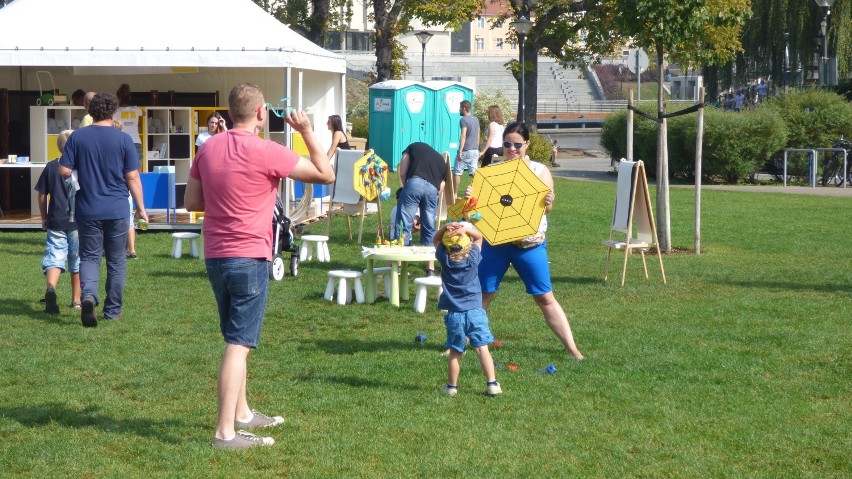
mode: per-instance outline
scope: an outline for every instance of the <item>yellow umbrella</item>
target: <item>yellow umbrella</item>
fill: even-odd
[[[545,211],[544,198],[551,189],[519,158],[478,169],[472,183],[473,196],[469,199],[456,202],[448,209],[448,218],[452,220],[462,220],[472,222],[490,244],[495,245],[514,241],[536,233]]]

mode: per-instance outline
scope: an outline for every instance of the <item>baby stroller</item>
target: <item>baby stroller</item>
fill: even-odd
[[[269,278],[278,281],[283,279],[285,275],[285,263],[282,255],[286,252],[290,252],[290,271],[292,276],[297,277],[300,259],[298,253],[298,248],[295,242],[295,230],[290,219],[284,213],[284,206],[280,196],[277,196],[273,214],[273,237],[272,260],[269,266]]]

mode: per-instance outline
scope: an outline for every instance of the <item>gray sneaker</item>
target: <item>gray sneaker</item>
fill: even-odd
[[[282,424],[286,421],[283,417],[279,416],[270,417],[254,410],[252,412],[254,416],[249,422],[242,422],[238,420],[235,421],[235,428],[240,428],[251,429],[271,427]]]
[[[237,431],[235,437],[230,440],[225,440],[213,437],[212,445],[213,447],[229,449],[242,449],[257,446],[270,446],[275,444],[274,438],[257,436],[244,431]]]
[[[501,386],[500,386],[499,382],[495,382],[495,384],[491,385],[487,385],[486,390],[486,394],[489,396],[496,396],[501,394],[502,392]]]
[[[442,389],[443,393],[448,396],[452,397],[456,396],[458,392],[458,388],[456,387],[452,387],[449,385],[444,385]]]

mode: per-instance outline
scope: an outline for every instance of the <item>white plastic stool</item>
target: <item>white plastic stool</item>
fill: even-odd
[[[313,256],[312,251],[312,244],[316,244],[316,251],[318,262],[330,262],[330,255],[328,245],[329,237],[324,235],[304,235],[300,238],[302,242],[300,250],[300,261],[307,261],[311,260]]]
[[[330,301],[334,299],[334,294],[335,282],[338,286],[337,295],[337,303],[343,305],[351,303],[353,286],[355,293],[355,300],[359,303],[365,303],[364,292],[361,281],[363,273],[358,271],[344,270],[332,270],[328,272],[328,281],[323,299]],[[346,281],[351,279],[352,283]]]
[[[182,240],[186,239],[190,241],[190,253],[193,258],[199,258],[199,252],[198,239],[200,235],[198,233],[184,232],[172,233],[173,240],[172,255],[173,258],[180,258],[182,255]]]
[[[387,280],[390,273],[392,269],[391,267],[373,267],[373,283],[374,287],[373,292],[373,297],[376,298],[378,297],[378,282],[382,280],[383,290],[384,294],[387,296],[390,286]],[[368,270],[364,268],[363,273],[364,275],[368,274]]]
[[[428,294],[428,286],[437,287],[438,297],[440,297],[442,290],[442,281],[440,276],[431,276],[429,277],[421,277],[414,280],[416,286],[416,290],[414,302],[414,310],[419,313],[425,313],[426,302]]]

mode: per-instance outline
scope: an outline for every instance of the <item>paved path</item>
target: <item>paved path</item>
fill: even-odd
[[[603,153],[598,151],[586,151],[569,150],[560,152],[558,162],[560,166],[551,170],[554,177],[564,177],[578,180],[615,182],[617,178],[610,163],[610,159]],[[852,187],[840,188],[833,186],[825,187],[819,186],[815,188],[800,186],[760,185],[704,185],[701,190],[721,190],[744,191],[763,193],[775,193],[798,194],[825,196],[839,196],[852,197]],[[695,185],[671,185],[674,187],[693,188]],[[653,178],[648,180],[653,184]]]

